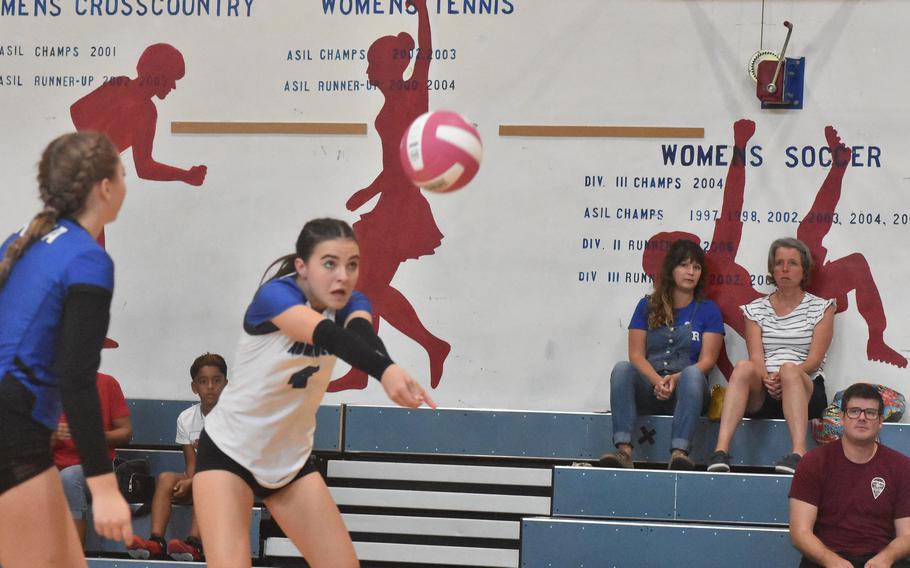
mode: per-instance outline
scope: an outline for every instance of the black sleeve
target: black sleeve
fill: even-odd
[[[375,351],[388,358],[390,357],[384,344],[375,331],[371,322],[362,317],[355,317],[347,323],[346,328],[356,333]]]
[[[85,476],[90,477],[112,472],[104,436],[99,397],[96,385],[96,376],[100,361],[100,353],[107,330],[110,316],[111,292],[101,287],[90,285],[74,285],[69,288],[64,303],[54,369],[57,375],[61,400],[81,461]]]
[[[380,380],[383,373],[393,362],[384,351],[384,346],[381,352],[373,347],[359,334],[344,328],[327,319],[317,325],[313,333],[313,340],[315,345],[324,349],[337,356],[354,367],[359,369]]]

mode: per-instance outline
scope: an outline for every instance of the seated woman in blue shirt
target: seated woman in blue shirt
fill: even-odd
[[[707,376],[715,365],[723,342],[724,326],[719,307],[712,301],[701,297],[706,277],[704,252],[694,241],[678,240],[670,245],[655,284],[655,292],[639,301],[629,325],[629,360],[617,363],[611,374],[611,406],[615,452],[605,454],[600,461],[600,466],[632,468],[632,430],[638,414],[673,414],[670,469],[691,470],[694,466],[688,455],[696,420],[706,409],[709,397]]]

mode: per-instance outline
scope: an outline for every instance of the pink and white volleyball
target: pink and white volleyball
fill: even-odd
[[[457,190],[471,181],[478,171],[482,157],[482,143],[478,132],[472,124],[457,113],[448,111],[431,111],[420,116],[415,120],[403,135],[400,147],[400,158],[405,172],[414,184],[426,190],[436,192],[449,192]]]

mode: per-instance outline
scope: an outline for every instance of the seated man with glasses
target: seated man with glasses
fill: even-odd
[[[841,439],[808,452],[799,463],[790,490],[790,532],[792,544],[804,555],[799,568],[828,567],[849,568],[910,567],[906,559],[910,554],[910,458],[877,442],[877,436],[883,425],[884,401],[874,386],[858,382],[847,389],[842,397],[841,416],[844,428]]]

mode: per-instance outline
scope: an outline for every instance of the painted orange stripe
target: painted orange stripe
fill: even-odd
[[[171,122],[171,132],[175,134],[304,134],[327,135],[365,135],[367,131],[367,123],[347,123],[253,122]]]
[[[566,138],[593,137],[644,138],[704,138],[704,128],[688,127],[649,127],[627,126],[566,126],[544,125],[499,125],[499,136],[549,137],[562,137]]]

